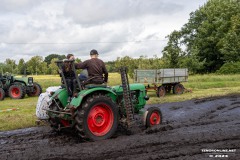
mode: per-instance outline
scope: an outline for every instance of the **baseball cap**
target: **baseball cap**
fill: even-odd
[[[98,54],[97,50],[93,49],[90,51],[90,55],[98,55]]]

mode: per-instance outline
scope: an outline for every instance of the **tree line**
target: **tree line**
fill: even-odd
[[[56,60],[61,60],[66,59],[66,55],[50,54],[43,59],[43,57],[41,56],[34,56],[28,61],[23,60],[25,59],[20,59],[18,63],[18,65],[15,60],[10,59],[6,59],[4,63],[0,63],[0,73],[2,73],[2,74],[7,72],[15,74],[25,75],[32,74],[30,75],[49,74],[56,74],[58,73],[56,64],[55,63]],[[78,62],[82,61],[80,59],[76,59],[77,63]]]
[[[223,74],[230,73],[240,73],[240,0],[208,0],[205,4],[195,11],[191,13],[188,22],[182,26],[181,30],[175,30],[167,36],[168,42],[164,48],[161,57],[155,56],[151,58],[143,55],[138,58],[132,58],[128,56],[122,57],[118,57],[113,61],[106,62],[106,65],[109,72],[116,72],[120,66],[128,66],[130,75],[132,75],[134,69],[147,69],[170,68],[188,68],[191,73],[219,73]],[[46,57],[36,56],[32,57],[29,61],[25,62],[24,59],[20,59],[18,65],[14,60],[8,59],[3,63],[0,63],[1,72],[11,72],[17,74],[22,74],[27,70],[28,74],[57,74],[57,67],[54,62],[57,59],[62,59],[66,58],[65,55],[51,54]],[[78,59],[79,63],[82,60]]]

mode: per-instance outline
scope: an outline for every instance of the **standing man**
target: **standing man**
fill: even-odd
[[[76,69],[87,69],[88,73],[88,75],[89,83],[100,84],[109,82],[108,81],[108,72],[106,68],[105,63],[100,59],[98,59],[98,54],[97,50],[94,49],[90,51],[90,55],[91,59],[85,61],[80,63],[76,64]]]

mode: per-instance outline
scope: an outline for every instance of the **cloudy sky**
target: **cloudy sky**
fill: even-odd
[[[162,56],[161,52],[167,41],[165,37],[174,30],[179,30],[188,20],[190,12],[194,11],[204,4],[208,0],[43,0],[39,1],[33,0],[0,0],[0,62],[4,62],[8,58],[16,60],[17,63],[20,58],[27,60],[36,55],[45,57],[50,54],[63,54],[72,53],[80,59],[85,60],[89,58],[89,51],[92,49],[97,49],[101,59],[105,61],[114,60],[118,57],[122,57],[127,55],[137,59],[141,55],[153,57],[153,55]]]

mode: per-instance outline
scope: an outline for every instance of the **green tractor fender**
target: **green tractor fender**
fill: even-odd
[[[82,91],[78,93],[78,96],[73,98],[70,104],[72,106],[75,108],[79,107],[81,104],[82,103],[87,99],[87,97],[95,93],[103,93],[107,95],[115,102],[117,98],[117,94],[113,91],[112,90],[111,88],[107,88],[98,87],[89,89],[86,90],[82,90]]]
[[[21,86],[26,86],[27,85],[25,81],[17,80],[16,81],[15,79],[14,84],[23,85]]]
[[[14,77],[13,79],[14,83],[18,82],[19,83],[23,83],[21,84],[27,86],[28,84],[28,77],[20,77],[22,78],[18,77]]]
[[[67,103],[68,95],[67,90],[65,88],[61,88],[61,89],[56,90],[52,96],[51,96],[50,100],[57,99],[59,100],[64,107],[69,103]]]

